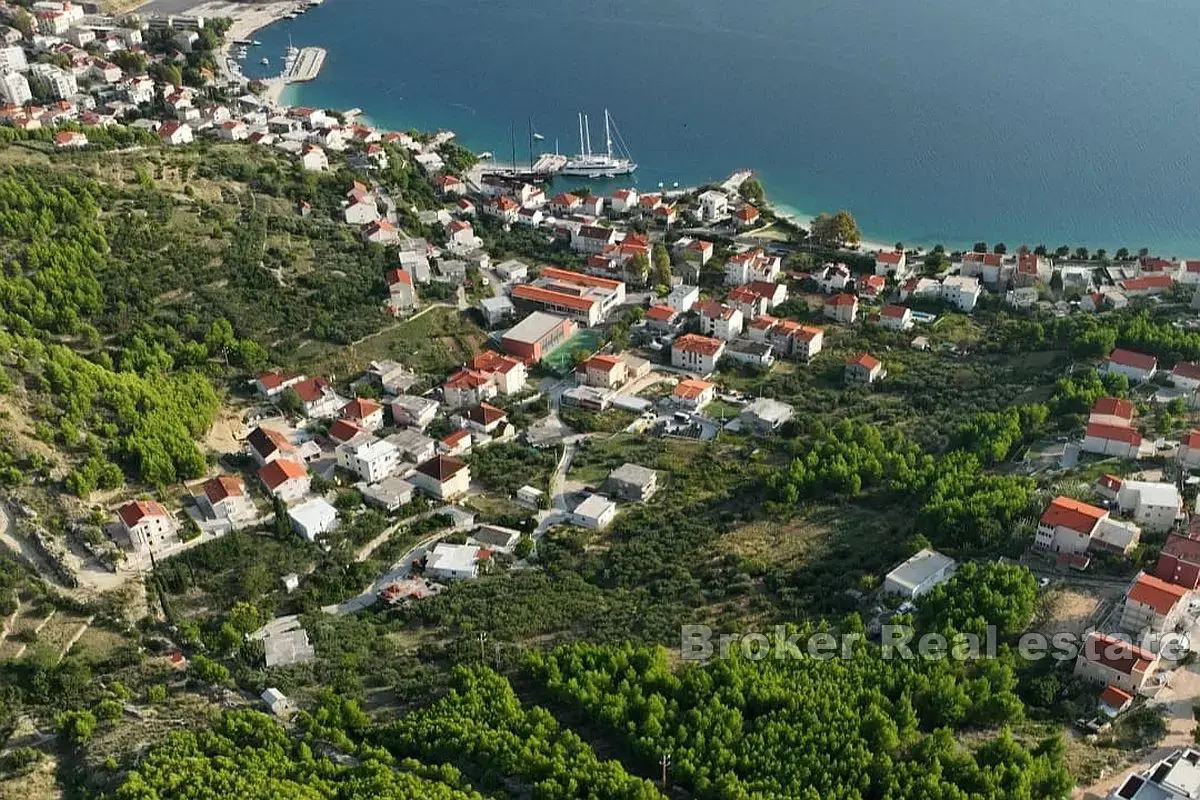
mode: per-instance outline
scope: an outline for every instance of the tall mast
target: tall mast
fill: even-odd
[[[606,107],[605,112],[605,128],[606,150],[610,160],[612,157],[612,142],[609,123],[609,113]]]
[[[589,157],[591,156],[590,134],[590,123],[587,114],[584,114],[584,127],[586,139],[586,144],[585,155]]]
[[[580,152],[581,156],[586,153],[584,139],[584,130],[583,115],[580,111],[578,114],[579,134],[580,142]]]

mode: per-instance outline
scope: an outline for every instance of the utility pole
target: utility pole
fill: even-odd
[[[664,792],[667,792],[668,788],[667,772],[671,762],[671,755],[665,752],[660,756],[661,778],[661,787]]]
[[[487,633],[484,631],[480,631],[478,635],[481,655],[481,663],[486,664],[486,655],[485,644],[487,637]]]

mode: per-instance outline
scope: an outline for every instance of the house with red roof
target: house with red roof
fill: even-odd
[[[475,406],[498,395],[498,389],[490,375],[474,369],[464,368],[451,375],[443,385],[443,400],[450,409]]]
[[[76,149],[85,147],[89,144],[87,137],[84,133],[75,131],[61,131],[55,134],[54,141],[55,147],[61,149]]]
[[[769,255],[761,248],[754,248],[731,255],[726,262],[726,270],[725,281],[726,285],[739,285],[754,281],[777,282],[782,271],[782,261],[779,256]]]
[[[442,438],[437,445],[439,453],[454,457],[470,454],[472,447],[472,437],[470,431],[465,428],[459,428]]]
[[[732,288],[726,298],[727,305],[740,311],[744,319],[751,319],[767,313],[769,309],[769,302],[768,298],[750,289],[748,284]],[[701,306],[702,314],[705,306]]]
[[[278,371],[268,371],[257,376],[253,383],[255,390],[260,396],[269,397],[274,397],[280,394],[287,388],[306,379],[302,373],[285,373]]]
[[[191,143],[194,139],[194,135],[191,126],[186,123],[175,120],[168,120],[161,125],[158,131],[158,135],[164,144],[177,146]]]
[[[1042,551],[1059,554],[1080,555],[1096,550],[1126,554],[1140,541],[1140,528],[1130,523],[1113,520],[1105,509],[1064,496],[1059,496],[1049,504],[1040,519],[1035,536],[1034,547]]]
[[[725,350],[725,341],[696,334],[687,334],[678,338],[672,343],[671,352],[672,366],[705,375],[714,371]]]
[[[1050,279],[1054,268],[1049,258],[1033,253],[1023,253],[1018,255],[1016,269],[1013,276],[1013,283],[1017,288],[1034,286],[1040,283],[1047,283]]]
[[[203,483],[200,493],[195,496],[197,505],[209,520],[227,520],[233,528],[239,523],[244,523],[256,518],[257,512],[241,478],[236,476],[222,475],[208,479]]]
[[[1095,422],[1089,422],[1081,448],[1083,452],[1112,456],[1128,459],[1135,459],[1139,457],[1143,440],[1139,432],[1132,427]]]
[[[1129,633],[1138,634],[1155,633],[1160,634],[1174,629],[1182,617],[1190,590],[1184,587],[1143,572],[1136,577],[1127,592],[1120,620],[1120,627]]]
[[[1194,392],[1200,388],[1200,363],[1192,362],[1180,362],[1175,365],[1170,374],[1172,385],[1189,392]]]
[[[1166,542],[1163,546],[1153,572],[1155,576],[1167,582],[1181,586],[1192,591],[1200,589],[1200,530],[1189,530],[1187,534],[1173,533],[1169,534]]]
[[[852,324],[857,317],[859,304],[856,296],[845,293],[837,293],[826,298],[824,305],[824,316],[844,324]]]
[[[713,400],[715,396],[715,384],[702,380],[689,378],[679,381],[672,392],[672,402],[677,405],[697,412]]]
[[[175,519],[158,502],[151,500],[139,500],[126,503],[117,509],[117,517],[120,530],[128,537],[134,552],[145,553],[152,549],[177,543],[179,526]]]
[[[707,264],[715,252],[714,243],[700,239],[690,239],[680,246],[677,246],[677,252],[683,260],[701,267]]]
[[[863,353],[849,359],[846,363],[844,370],[844,380],[847,385],[869,385],[886,376],[886,371],[880,361],[870,354]]]
[[[639,207],[640,196],[636,189],[629,188],[614,190],[609,202],[609,207],[614,215],[622,215],[630,213]]]
[[[1091,409],[1088,422],[1130,427],[1132,424],[1135,408],[1130,400],[1108,396],[1098,399]]]
[[[455,196],[467,193],[467,187],[463,180],[457,176],[449,174],[441,174],[434,177],[432,181],[433,185],[440,195],[445,196]]]
[[[550,210],[556,216],[566,216],[576,212],[582,204],[582,198],[570,192],[564,192],[555,196],[550,202]]]
[[[644,318],[649,328],[664,332],[672,332],[677,329],[681,313],[676,309],[664,304],[656,304],[649,307],[646,311]]]
[[[1157,358],[1151,355],[1139,353],[1121,348],[1113,350],[1100,366],[1101,371],[1125,375],[1131,383],[1139,383],[1148,381],[1154,377],[1157,369]]]
[[[879,325],[888,330],[900,332],[910,330],[914,324],[911,310],[904,306],[890,304],[884,306],[879,315]]]
[[[306,496],[310,489],[310,479],[306,465],[287,459],[277,459],[259,468],[257,475],[267,492],[289,504]]]
[[[1185,260],[1182,263],[1177,279],[1181,284],[1192,285],[1200,284],[1200,260]]]
[[[381,404],[368,398],[357,398],[347,403],[339,409],[339,417],[351,421],[361,428],[368,431],[375,431],[382,427],[384,422],[384,410]]]
[[[304,416],[311,419],[323,419],[336,417],[338,411],[346,401],[335,392],[324,377],[312,377],[296,383],[291,388],[299,398]]]
[[[860,295],[869,298],[878,298],[886,289],[886,278],[879,275],[864,275],[858,282],[858,291]]]
[[[1164,272],[1144,275],[1120,281],[1117,284],[1123,294],[1129,297],[1143,297],[1163,294],[1171,289],[1174,281],[1170,274]]]
[[[1127,693],[1136,694],[1143,688],[1158,669],[1159,659],[1155,654],[1107,634],[1094,631],[1088,634],[1077,657],[1074,671],[1075,675],[1100,684],[1115,686]]]
[[[468,408],[461,411],[458,416],[460,426],[476,433],[492,436],[507,423],[507,414],[504,410],[485,402]]]
[[[412,475],[406,479],[428,495],[438,500],[449,500],[467,493],[470,483],[470,470],[468,464],[454,457],[440,454],[420,464]]]
[[[874,275],[882,276],[894,275],[898,282],[906,279],[909,271],[907,257],[903,251],[880,251],[876,253],[874,264]]]
[[[1127,692],[1113,685],[1109,685],[1099,694],[1098,701],[1100,710],[1112,719],[1129,709],[1133,702],[1133,696]]]
[[[704,335],[725,341],[729,341],[734,339],[742,333],[744,321],[744,313],[736,306],[713,301],[700,305],[698,309],[700,316],[700,329]]]
[[[745,204],[733,212],[732,216],[736,227],[743,230],[752,228],[759,224],[761,215],[758,209],[748,204]]]
[[[343,444],[364,435],[369,432],[352,420],[343,418],[339,418],[331,423],[326,435],[336,444]]]
[[[406,269],[392,269],[385,272],[385,281],[388,287],[388,299],[385,304],[389,312],[394,316],[405,316],[411,313],[419,307],[419,298],[412,275]]]
[[[770,342],[776,353],[808,362],[818,354],[823,347],[824,331],[820,328],[785,319],[778,322],[770,331]]]
[[[361,233],[363,240],[370,243],[385,245],[398,244],[400,240],[400,235],[395,227],[386,219],[381,218],[370,222],[363,226]]]
[[[301,460],[297,449],[283,433],[277,430],[260,426],[251,431],[246,440],[248,455],[260,466],[281,458],[295,460]]]
[[[525,365],[520,359],[494,351],[488,350],[475,355],[470,364],[471,369],[489,376],[501,395],[511,395],[519,392],[526,386],[527,372]]]
[[[1006,278],[1005,259],[1004,255],[995,253],[982,253],[971,252],[964,254],[959,272],[963,277],[978,278],[985,284],[996,285]]]
[[[1200,430],[1191,429],[1184,438],[1177,452],[1177,460],[1182,467],[1189,470],[1200,469]]]
[[[578,384],[608,389],[618,388],[628,380],[628,373],[626,363],[616,356],[598,354],[592,356],[578,365],[575,370],[575,377]]]
[[[447,249],[453,252],[465,252],[476,249],[480,246],[481,242],[475,234],[471,223],[465,220],[453,220],[445,226],[447,237]]]

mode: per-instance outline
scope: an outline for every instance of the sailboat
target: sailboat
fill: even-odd
[[[593,153],[591,149],[590,128],[586,114],[579,113],[580,143],[580,153],[570,158],[560,171],[560,175],[590,177],[611,177],[628,174],[636,170],[637,165],[632,159],[607,109],[605,109],[605,151],[601,153]],[[614,143],[617,148],[614,155]],[[615,133],[616,142],[612,139]]]

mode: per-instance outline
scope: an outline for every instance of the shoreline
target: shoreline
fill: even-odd
[[[251,39],[255,32],[287,19],[286,15],[302,4],[302,0],[274,0],[263,5],[248,7],[239,6],[231,16],[227,4],[218,2],[203,3],[188,10],[190,14],[202,13],[212,6],[219,6],[234,20],[218,53],[218,68],[223,74],[261,83],[264,88],[259,97],[276,111],[284,111],[296,105],[294,99],[288,97],[289,82],[278,76],[250,79],[243,75],[237,61],[232,58],[233,40]],[[972,247],[971,241],[909,241],[901,237],[887,237],[876,232],[869,234],[863,233],[856,252],[866,253],[874,251],[887,252],[894,251],[896,241],[901,241],[906,251],[930,252],[937,245],[943,246],[947,253],[968,250]],[[765,203],[778,217],[809,230],[816,215],[799,209],[786,203],[775,202],[770,199],[770,185],[763,183],[768,196]],[[365,123],[370,124],[369,110],[358,118]],[[149,0],[136,10],[153,3]],[[329,110],[344,110],[332,105]],[[1085,244],[1092,251],[1097,249]],[[1081,246],[1076,243],[1070,247]]]

